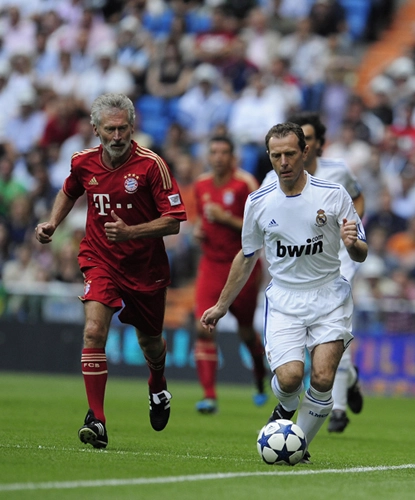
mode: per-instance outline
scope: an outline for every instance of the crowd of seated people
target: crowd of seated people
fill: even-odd
[[[235,143],[239,167],[252,172],[260,183],[270,167],[263,141],[268,128],[298,110],[318,111],[327,127],[327,142],[323,155],[343,158],[358,178],[366,199],[365,223],[369,244],[376,260],[362,266],[356,285],[356,303],[365,306],[372,292],[376,305],[381,298],[414,301],[415,256],[415,47],[410,47],[370,83],[371,102],[356,94],[353,86],[362,48],[377,39],[392,19],[397,2],[374,0],[244,0],[129,0],[92,2],[85,0],[2,1],[0,7],[0,200],[0,274],[4,288],[12,280],[83,283],[76,265],[76,250],[83,231],[86,207],[81,198],[49,248],[39,247],[33,239],[33,229],[38,221],[45,220],[55,197],[69,171],[72,153],[98,144],[89,122],[90,103],[102,92],[124,92],[134,101],[137,110],[136,141],[160,154],[174,171],[192,212],[191,184],[206,167],[206,141],[217,132],[229,135]],[[192,214],[179,236],[166,240],[173,271],[173,286],[180,286],[194,278],[198,248],[192,240]],[[397,330],[408,328],[395,317],[389,328]]]

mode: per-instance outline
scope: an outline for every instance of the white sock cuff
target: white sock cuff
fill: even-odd
[[[318,391],[315,389],[310,385],[309,389],[306,392],[306,397],[313,401],[321,404],[322,403],[332,403],[332,390],[330,390],[326,392],[322,392]]]

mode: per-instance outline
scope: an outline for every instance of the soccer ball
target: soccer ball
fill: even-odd
[[[301,428],[296,424],[289,420],[283,419],[279,419],[266,424],[259,433],[257,440],[257,450],[264,462],[270,465],[280,465],[284,464],[289,465],[295,465],[303,458],[307,448],[307,443],[305,435]]]

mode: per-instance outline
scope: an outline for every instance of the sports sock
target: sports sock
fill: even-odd
[[[297,423],[306,435],[308,444],[310,443],[317,433],[332,410],[333,404],[332,391],[320,392],[311,387],[306,391],[298,412]]]
[[[164,347],[162,353],[158,358],[154,359],[150,359],[145,355],[146,362],[148,367],[150,371],[150,375],[148,381],[149,388],[152,393],[158,393],[162,391],[167,388],[166,381],[164,375],[166,354],[167,352],[167,345],[165,339],[162,339]]]
[[[249,351],[251,355],[253,363],[253,369],[254,377],[258,391],[263,394],[264,390],[264,379],[266,375],[266,369],[264,363],[264,354],[265,352],[263,344],[258,334],[256,334],[254,340],[250,342],[246,342],[245,344]]]
[[[206,339],[197,339],[195,345],[194,354],[199,381],[204,391],[204,398],[216,399],[216,376],[218,361],[218,355],[216,343],[214,341]]]
[[[81,357],[82,371],[89,407],[93,410],[95,417],[104,423],[106,422],[104,411],[104,400],[106,384],[108,375],[106,354],[104,348],[83,348]]]
[[[284,409],[288,411],[295,411],[298,407],[300,399],[300,396],[303,390],[303,383],[301,383],[297,390],[292,393],[287,393],[281,390],[276,375],[274,375],[271,381],[271,387],[274,394],[277,398]]]
[[[357,374],[352,362],[350,349],[347,349],[344,353],[339,364],[336,374],[333,386],[332,394],[334,402],[333,409],[338,410],[346,411],[347,407],[347,390],[356,382]]]

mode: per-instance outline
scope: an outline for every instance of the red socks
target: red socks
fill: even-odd
[[[81,361],[84,380],[89,407],[93,410],[95,417],[104,423],[106,421],[104,413],[104,397],[108,373],[106,356],[104,348],[84,348],[82,351]]]
[[[206,339],[196,339],[195,348],[194,352],[198,377],[204,391],[204,398],[216,399],[216,376],[218,361],[218,354],[216,344],[214,341]]]

